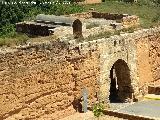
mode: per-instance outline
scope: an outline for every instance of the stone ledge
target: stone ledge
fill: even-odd
[[[132,41],[135,40],[135,41],[141,38],[156,34],[156,33],[160,33],[160,27],[154,27],[156,28],[144,29],[136,31],[133,32],[135,33],[128,33],[117,35],[112,36],[108,38],[95,39],[91,41],[87,41],[80,43],[76,43],[76,41],[75,40],[63,41],[63,39],[59,41],[53,41],[41,42],[33,43],[29,43],[26,45],[21,46],[17,46],[14,48],[1,48],[0,53],[5,54],[5,53],[14,52],[18,50],[30,49],[31,48],[40,47],[48,45],[52,45],[50,47],[55,44],[63,43],[66,44],[66,48],[68,46],[69,49],[72,49],[76,47],[81,47],[82,50],[84,45],[85,46],[84,50],[87,47],[91,48],[95,48],[95,45],[105,44],[103,43],[111,44],[115,41],[120,40],[125,40],[128,44],[128,41]]]
[[[158,118],[153,118],[145,116],[141,116],[128,114],[118,112],[114,111],[104,110],[103,114],[112,116],[125,119],[132,120],[154,120]]]

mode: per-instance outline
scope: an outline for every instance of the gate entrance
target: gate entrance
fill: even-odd
[[[132,95],[133,91],[131,86],[130,71],[126,62],[120,59],[116,61],[113,65],[110,71],[110,81],[111,79],[110,88],[110,94],[109,99],[111,103],[118,102],[130,102],[132,98]]]

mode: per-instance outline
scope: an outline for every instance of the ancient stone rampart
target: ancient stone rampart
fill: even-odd
[[[121,24],[126,28],[130,27],[134,27],[139,26],[139,17],[135,15],[123,14],[114,13],[98,12],[94,11],[92,12],[87,12],[81,13],[71,14],[70,16],[78,18],[83,18],[87,19],[92,18],[96,18],[100,19],[98,18],[103,18],[107,20],[115,20],[119,23],[123,23]]]
[[[52,118],[58,119],[75,112],[74,106],[73,104],[75,100],[81,97],[82,88],[87,87],[89,94],[89,100],[90,106],[99,96],[99,100],[108,101],[110,85],[110,71],[112,67],[117,60],[123,60],[128,66],[130,75],[131,83],[128,87],[133,89],[132,94],[135,100],[140,93],[145,93],[145,84],[159,79],[159,50],[160,28],[154,28],[152,29],[148,29],[137,31],[133,33],[126,33],[119,36],[116,35],[109,38],[104,38],[87,42],[77,43],[73,40],[68,42],[64,41],[59,41],[43,43],[33,44],[26,46],[17,47],[16,49],[7,49],[1,50],[0,55],[0,119],[9,119],[13,117],[20,119],[49,119],[47,118],[50,114]],[[127,93],[124,88],[123,90],[127,95]],[[124,85],[123,81],[120,85]]]
[[[159,28],[157,29],[144,30],[144,36],[146,33],[146,37],[142,38],[144,39],[139,38],[137,42],[137,57],[138,61],[137,66],[138,64],[139,78],[139,83],[142,88],[143,93],[146,94],[144,93],[148,92],[148,88],[145,87],[148,86],[148,83],[155,81],[155,82],[159,80],[160,80],[160,60],[159,53],[160,45],[159,43],[160,39],[160,35]]]
[[[6,118],[15,114],[19,114],[19,118],[37,119],[46,114],[55,113],[54,117],[58,119],[60,117],[64,117],[64,115],[71,114],[75,111],[72,106],[72,102],[76,99],[81,96],[81,90],[86,86],[90,94],[89,95],[89,99],[92,100],[96,99],[96,95],[97,87],[96,88],[97,81],[97,77],[99,73],[98,63],[99,59],[96,50],[85,54],[80,52],[78,48],[69,49],[65,43],[61,42],[52,42],[54,43],[45,44],[33,45],[22,47],[17,49],[13,52],[1,53],[0,62],[1,60],[0,67],[0,82],[1,86],[0,93],[0,102],[1,106],[0,111],[0,119]]]
[[[134,15],[122,14],[109,13],[95,12],[87,12],[83,13],[80,13],[62,16],[48,15],[41,14],[37,15],[35,20],[33,21],[27,21],[21,22],[16,24],[16,31],[19,32],[35,36],[46,36],[53,35],[57,36],[59,34],[55,34],[58,32],[57,29],[59,29],[63,28],[63,30],[65,30],[67,26],[67,29],[72,29],[68,31],[70,32],[72,37],[72,34],[74,38],[81,38],[85,37],[86,29],[96,28],[96,26],[100,28],[98,29],[102,29],[102,25],[105,29],[104,28],[105,31],[116,30],[114,29],[119,30],[124,28],[135,27],[139,26],[139,17]],[[67,35],[64,31],[61,31],[60,34],[64,33],[62,34],[67,36]],[[97,32],[100,30],[96,29],[94,30]],[[92,31],[91,31],[87,33],[92,33]]]

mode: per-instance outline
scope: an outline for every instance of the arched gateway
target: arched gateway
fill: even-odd
[[[137,68],[135,59],[132,58],[131,60],[127,59],[127,57],[123,57],[121,52],[116,56],[114,55],[110,56],[110,59],[108,59],[104,57],[102,57],[101,61],[100,74],[99,83],[100,87],[99,91],[100,95],[99,96],[99,100],[102,102],[108,103],[119,102],[126,102],[137,101],[138,98],[137,97],[139,93],[138,86],[138,80],[137,71],[136,73]]]
[[[131,83],[130,72],[129,68],[127,64],[124,60],[120,59],[118,59],[113,65],[110,71],[110,91],[109,91],[110,93],[109,98],[110,102],[128,102],[131,98],[132,100],[133,87],[132,89]]]

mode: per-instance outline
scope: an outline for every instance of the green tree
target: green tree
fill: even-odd
[[[2,4],[0,1],[0,37],[3,33],[3,35],[15,32],[15,23],[20,22],[26,19],[29,20],[33,19],[37,14],[42,14],[40,13],[49,14],[53,14],[57,15],[68,14],[82,11],[82,7],[78,5],[73,4],[69,5],[66,5],[62,4],[62,2],[65,0],[59,0],[60,3],[61,1],[61,4],[41,4],[39,3],[50,2],[56,1],[58,0],[34,0],[36,3],[37,4],[21,4],[19,3],[20,1],[24,2],[28,2],[31,3],[33,0],[14,0],[16,1],[10,0],[2,0],[5,2],[10,2],[8,3],[15,2],[18,4],[11,5],[13,4],[6,4],[8,5]],[[5,31],[5,26],[8,29],[6,30]]]
[[[17,22],[22,20],[25,14],[24,11],[25,9],[22,7],[20,8],[21,5],[17,4],[5,4],[7,5],[0,3],[0,33],[1,33],[5,34],[5,31],[7,32],[6,34],[9,32],[9,30],[8,32],[9,28],[7,31],[5,29],[3,26],[4,26],[8,27],[6,28],[11,27],[10,30],[12,30],[13,30],[14,26],[12,25],[8,25],[11,24],[15,24]],[[9,2],[9,0],[6,1]],[[12,32],[14,31],[11,31]]]

